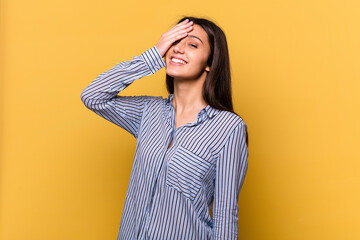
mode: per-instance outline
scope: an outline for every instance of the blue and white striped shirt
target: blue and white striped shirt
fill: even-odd
[[[216,109],[208,105],[200,111],[195,121],[181,126],[175,129],[175,111],[172,104],[173,94],[169,94],[168,98],[147,96],[118,96],[117,94],[137,79],[153,74],[165,66],[165,62],[155,46],[130,60],[119,63],[109,70],[101,74],[81,92],[81,98],[85,106],[97,114],[131,133],[137,140],[134,160],[117,239],[237,239],[238,231],[238,198],[247,170],[248,149],[246,143],[246,124],[237,114]],[[210,214],[213,201],[212,217]],[[172,145],[168,147],[172,139]]]

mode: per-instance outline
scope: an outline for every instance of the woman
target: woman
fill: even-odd
[[[157,44],[132,60],[119,63],[111,69],[101,74],[88,86],[82,91],[81,98],[87,108],[131,133],[137,140],[136,151],[119,230],[118,239],[237,239],[238,231],[238,198],[247,170],[247,127],[241,117],[234,113],[232,104],[228,50],[225,36],[222,30],[209,20],[191,17],[184,17],[172,28],[163,34]],[[166,66],[166,81],[169,94],[168,98],[145,96],[118,96],[117,94],[137,79],[154,73]],[[213,202],[212,218],[210,214]]]

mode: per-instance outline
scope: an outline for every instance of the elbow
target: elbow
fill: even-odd
[[[87,90],[87,88],[85,88],[81,93],[80,97],[81,99],[81,100],[86,107],[90,109],[92,108],[91,99]]]

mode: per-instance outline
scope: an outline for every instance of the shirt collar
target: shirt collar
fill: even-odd
[[[220,110],[214,108],[209,105],[208,105],[202,109],[199,114],[201,119],[204,113],[206,115],[210,118],[214,117]],[[166,104],[170,106],[171,104],[172,106],[173,94],[169,94],[167,100],[166,99]],[[199,116],[198,117],[199,119]]]

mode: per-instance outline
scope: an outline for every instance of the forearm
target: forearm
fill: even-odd
[[[165,64],[160,54],[154,46],[143,53],[139,56],[134,56],[132,61],[128,61],[120,62],[108,71],[102,73],[83,90],[81,94],[81,99],[85,105],[87,107],[91,109],[97,108],[113,98],[117,96],[117,94],[136,80],[154,73],[166,65]]]

